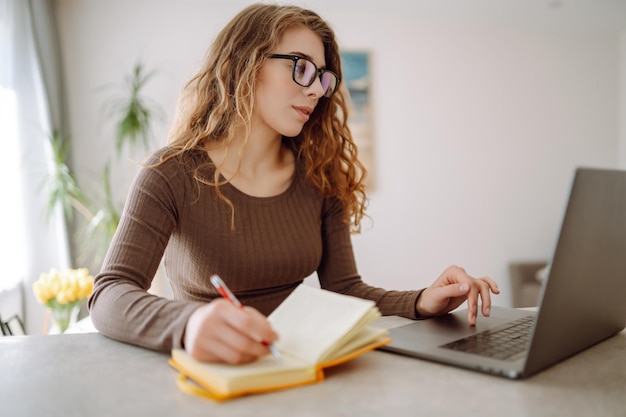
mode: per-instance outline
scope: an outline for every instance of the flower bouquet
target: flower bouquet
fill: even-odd
[[[53,322],[57,327],[60,333],[64,333],[67,329],[72,319],[78,311],[85,299],[92,293],[93,287],[93,279],[87,268],[71,269],[61,272],[53,268],[47,273],[42,273],[37,281],[33,283],[33,291],[38,301],[50,309]]]

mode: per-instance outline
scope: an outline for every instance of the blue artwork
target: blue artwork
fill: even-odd
[[[351,105],[348,122],[354,139],[359,151],[359,158],[369,172],[366,178],[366,185],[371,189],[374,185],[375,174],[374,169],[374,157],[373,128],[372,124],[373,112],[371,100],[371,77],[369,57],[369,53],[364,51],[340,51],[342,66],[342,82],[349,93]]]
[[[362,106],[367,104],[369,99],[369,86],[370,82],[369,65],[369,59],[367,52],[353,51],[342,51],[341,56],[343,77],[351,97],[353,104],[357,107]]]

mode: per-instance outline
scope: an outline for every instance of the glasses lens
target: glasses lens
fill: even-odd
[[[306,87],[310,86],[313,82],[317,72],[317,69],[314,63],[304,58],[299,58],[295,63],[293,76],[295,81],[299,84]]]
[[[318,73],[318,70],[315,64],[307,59],[303,58],[299,58],[295,62],[293,69],[293,78],[295,82],[302,86],[307,87],[312,85]],[[338,83],[336,75],[328,71],[321,71],[320,79],[324,92],[324,97],[331,97],[335,90]]]
[[[337,78],[333,73],[327,72],[323,72],[320,78],[322,86],[324,90],[324,97],[331,97],[334,92],[338,82]]]

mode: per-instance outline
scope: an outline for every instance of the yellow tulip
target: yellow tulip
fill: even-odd
[[[52,267],[48,273],[41,273],[38,281],[33,282],[33,292],[38,301],[43,304],[48,304],[53,298],[60,304],[65,304],[80,301],[90,296],[93,290],[93,278],[89,273],[88,268],[68,269],[62,273]]]
[[[44,304],[48,301],[47,293],[41,281],[37,281],[33,283],[33,291],[37,299],[40,303]]]
[[[68,302],[69,302],[67,295],[68,294],[64,291],[61,291],[56,295],[56,299],[59,304],[65,304]]]

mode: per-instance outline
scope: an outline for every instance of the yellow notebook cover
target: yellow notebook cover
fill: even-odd
[[[282,359],[268,355],[252,363],[241,365],[203,363],[194,359],[182,349],[173,349],[170,364],[180,372],[179,385],[182,390],[217,400],[222,400],[252,394],[279,390],[322,381],[324,377],[324,368],[341,364],[390,342],[386,330],[373,327],[368,324],[381,316],[374,302],[323,290],[301,284],[268,318],[279,337],[276,347],[281,351]]]
[[[256,374],[252,380],[250,376],[242,377],[244,382],[238,381],[234,387],[226,382],[215,381],[213,377],[207,377],[207,373],[212,371],[205,366],[211,368],[216,365],[202,363],[195,360],[182,350],[173,350],[169,363],[180,372],[177,383],[180,389],[186,392],[220,401],[248,395],[281,390],[324,381],[324,369],[344,363],[390,342],[391,338],[386,338],[364,347],[344,357],[322,364],[311,367],[301,363],[300,366],[289,367],[283,370],[278,370],[271,375],[258,377],[262,374]],[[277,360],[270,355],[259,360],[264,362],[269,361],[276,363],[276,367],[271,366],[267,367],[279,369],[281,361],[293,361],[293,358],[285,359],[286,355],[282,354],[284,358]]]

